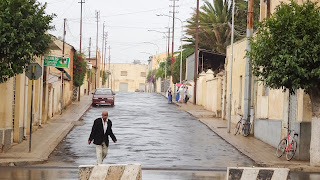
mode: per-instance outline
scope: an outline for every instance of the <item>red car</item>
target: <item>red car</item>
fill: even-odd
[[[109,105],[114,106],[114,102],[115,98],[114,97],[115,93],[109,88],[97,88],[95,92],[91,94],[93,94],[92,99],[92,106],[101,105]]]
[[[135,92],[144,92],[144,90],[142,89],[136,89]]]

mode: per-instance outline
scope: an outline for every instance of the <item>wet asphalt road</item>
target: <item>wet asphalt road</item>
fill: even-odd
[[[96,164],[95,145],[88,145],[87,142],[94,119],[101,117],[101,112],[105,110],[109,111],[109,118],[113,123],[113,131],[119,141],[115,144],[110,140],[109,151],[104,163],[116,164],[141,163],[143,168],[161,169],[165,168],[174,169],[189,169],[198,170],[219,169],[223,170],[230,166],[252,166],[253,162],[230,145],[223,140],[203,124],[187,113],[178,109],[176,105],[167,103],[166,99],[162,96],[157,94],[143,93],[117,93],[114,107],[105,106],[97,107],[90,109],[83,118],[84,125],[75,127],[52,155],[49,160],[48,164],[56,164],[76,166],[92,164]]]
[[[80,165],[96,164],[95,146],[86,144],[88,139],[94,119],[100,117],[102,111],[107,110],[113,123],[113,131],[119,141],[116,144],[110,141],[109,151],[108,155],[104,162],[112,164],[141,163],[143,169],[142,174],[143,180],[164,180],[168,179],[177,180],[204,180],[211,179],[222,180],[226,179],[226,167],[231,166],[252,166],[253,162],[222,139],[200,122],[186,112],[179,110],[177,106],[173,104],[168,104],[165,98],[161,95],[148,93],[117,93],[114,107],[105,106],[92,108],[85,114],[82,121],[72,130],[51,155],[48,161],[44,164],[27,167],[11,168],[0,168],[0,180],[7,179],[23,180],[28,179],[32,180],[41,179],[45,180],[50,179],[57,179],[61,180],[74,179],[78,179],[78,171],[77,167]],[[292,173],[291,180],[307,179],[311,180],[320,178],[319,174],[305,173]]]

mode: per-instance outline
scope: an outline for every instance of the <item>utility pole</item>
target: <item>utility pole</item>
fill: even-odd
[[[249,114],[250,116],[251,102],[251,83],[252,79],[251,70],[250,61],[249,57],[246,57],[245,72],[245,80],[244,99],[244,112],[243,116],[245,121],[250,121]],[[246,45],[247,43],[246,50],[246,51],[250,52],[251,51],[251,47],[249,39],[253,34],[253,14],[254,0],[249,0],[248,2],[248,6],[247,25],[247,40]]]
[[[90,60],[90,53],[91,53],[91,36],[89,40],[89,60]],[[88,95],[89,95],[89,91],[90,91],[90,81],[88,80]],[[89,73],[90,77],[87,77],[87,78],[90,78],[91,81],[91,72]],[[90,70],[91,71],[91,70]]]
[[[98,58],[98,29],[99,15],[99,11],[96,11],[97,24],[97,28],[96,43],[96,66],[95,70],[96,68],[95,75],[95,90],[97,87],[97,81],[96,83],[97,79],[98,65],[98,60],[97,62]]]
[[[61,109],[60,114],[62,114],[63,104],[63,87],[64,81],[63,83],[64,79],[63,76],[64,72],[62,70],[61,73],[61,99],[60,101],[61,105]],[[62,56],[64,59],[65,51],[65,37],[66,33],[65,29],[66,21],[67,20],[65,17],[64,21],[64,25],[63,36],[63,41],[62,52]]]
[[[105,44],[104,49],[104,53],[105,53],[103,61],[104,61],[104,68],[103,68],[105,72],[106,70],[106,62],[107,64],[106,57],[106,52],[107,54],[106,50],[107,44],[108,32],[106,32],[105,35],[105,43],[104,41]]]
[[[81,4],[81,10],[80,25],[80,51],[79,49],[80,53],[81,55],[81,49],[82,49],[81,45],[82,41],[82,9],[83,3],[86,3],[82,0],[80,1],[82,2],[77,2]],[[80,94],[81,86],[79,86],[78,93],[78,101],[80,101],[80,96],[81,92]]]
[[[174,35],[175,21],[175,6],[176,8],[175,3],[176,0],[172,0],[173,2],[172,9],[173,7],[173,13],[172,11],[173,15],[172,18],[173,22],[172,35],[172,52],[171,56],[173,59],[174,47]]]
[[[197,69],[198,61],[198,40],[199,42],[198,38],[199,28],[198,29],[199,25],[199,0],[197,0],[196,18],[196,26],[195,43],[195,56],[194,73],[194,91],[193,104],[196,104],[196,96],[197,92],[196,94],[197,86],[197,81],[198,67]]]
[[[103,28],[102,37],[103,35],[102,40],[102,55],[101,59],[102,67],[105,67],[104,66],[104,44],[105,42],[104,43],[105,37],[104,31],[105,25],[105,23],[103,23]],[[106,70],[103,68],[103,72],[104,71]]]
[[[110,54],[110,45],[109,47],[109,59],[108,57],[109,63],[108,62],[109,66],[109,69],[108,67],[109,72],[108,79],[108,89],[109,87],[109,83],[110,77],[113,77],[111,75],[110,62],[111,57]],[[112,88],[112,80],[111,78],[110,84],[111,82],[111,90]]]
[[[228,78],[229,76],[228,87],[229,96],[228,98],[227,115],[227,119],[228,123],[227,128],[227,132],[230,133],[231,125],[231,105],[232,99],[231,101],[232,95],[232,79],[233,61],[233,50],[234,32],[234,18],[235,4],[235,0],[233,0],[232,7],[232,19],[231,36],[231,52],[229,61],[228,61],[230,68]]]
[[[166,57],[169,57],[169,55],[170,49],[169,51],[170,47],[169,48],[170,44],[170,29],[169,27],[168,38],[168,56]],[[165,81],[167,77],[167,58],[165,61]]]
[[[91,47],[91,38],[90,36],[89,43],[89,58],[90,60]]]

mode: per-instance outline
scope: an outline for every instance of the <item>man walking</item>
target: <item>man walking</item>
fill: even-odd
[[[103,111],[102,114],[102,118],[98,118],[94,121],[88,142],[89,146],[90,145],[92,140],[94,140],[94,142],[93,142],[96,146],[97,162],[98,164],[102,164],[103,159],[107,156],[109,143],[109,136],[108,138],[109,135],[115,144],[117,141],[117,140],[112,130],[112,123],[110,119],[108,119],[108,113],[107,111]]]

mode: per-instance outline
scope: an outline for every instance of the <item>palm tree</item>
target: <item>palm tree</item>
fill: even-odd
[[[200,9],[199,16],[199,48],[206,49],[221,53],[226,55],[226,48],[230,43],[231,33],[231,29],[230,24],[232,16],[231,8],[232,6],[231,1],[227,0],[212,0],[212,4],[207,0],[206,0],[204,4]],[[247,14],[248,2],[244,0],[236,0],[235,15],[235,41],[245,37],[246,32]],[[195,12],[187,22],[188,22],[186,33],[190,35],[183,40],[189,43],[183,47],[194,47],[195,41],[195,29],[196,25],[195,20]],[[254,0],[254,22],[258,22],[260,9],[259,0]]]
[[[229,43],[230,40],[231,30],[228,24],[231,18],[231,7],[227,0],[213,0],[213,4],[206,0],[204,5],[200,7],[199,18],[199,48],[207,49],[224,54],[226,53],[226,47]],[[191,44],[188,45],[193,45],[195,30],[195,13],[192,17],[188,22],[187,29],[186,33],[192,37],[185,40]]]

